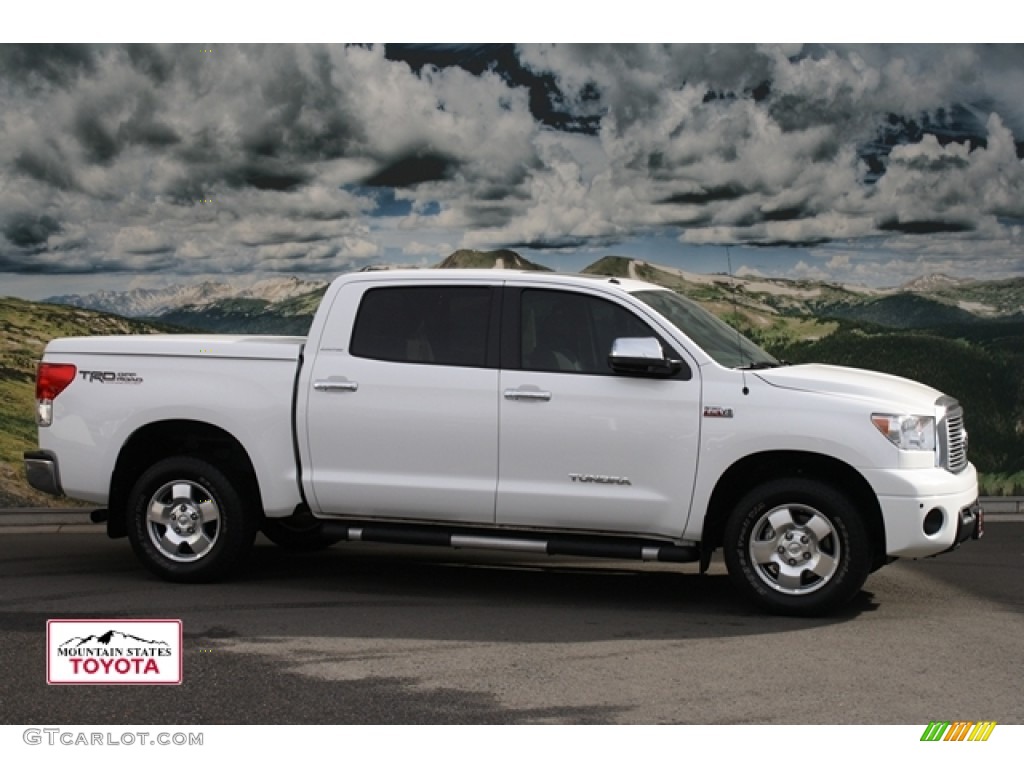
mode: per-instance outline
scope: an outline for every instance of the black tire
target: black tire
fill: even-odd
[[[294,552],[311,552],[325,549],[342,540],[343,536],[323,534],[323,522],[307,515],[299,518],[294,517],[286,518],[267,518],[263,520],[260,529],[264,536],[276,545],[286,550]]]
[[[748,493],[735,507],[724,532],[724,555],[731,579],[745,595],[770,612],[798,616],[815,616],[830,613],[844,605],[860,590],[871,570],[873,559],[864,524],[849,498],[830,485],[812,479],[792,478],[768,482]]]
[[[227,476],[207,461],[185,456],[176,456],[159,461],[142,474],[131,491],[128,501],[128,535],[136,555],[150,571],[169,581],[195,583],[215,581],[223,578],[242,565],[252,546],[257,528],[258,512],[248,508],[245,497]]]

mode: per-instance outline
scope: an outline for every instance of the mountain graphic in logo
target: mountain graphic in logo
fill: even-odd
[[[145,645],[170,647],[170,644],[164,641],[158,641],[150,640],[115,630],[109,630],[100,635],[90,635],[86,637],[74,637],[60,644],[59,648],[104,647],[129,647],[140,643]]]

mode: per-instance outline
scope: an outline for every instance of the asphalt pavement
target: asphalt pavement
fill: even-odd
[[[314,553],[288,553],[259,537],[244,571],[225,583],[190,585],[161,582],[139,565],[126,541],[73,532],[104,530],[76,511],[71,524],[49,519],[62,533],[0,535],[0,723],[15,724],[433,724],[913,724],[919,733],[931,720],[990,720],[1005,725],[1024,723],[1020,683],[1024,674],[1024,597],[1019,586],[1024,553],[1024,525],[994,514],[986,537],[936,559],[896,562],[872,575],[860,594],[836,615],[809,620],[767,615],[750,606],[733,587],[719,558],[702,577],[694,565],[606,561],[345,542]],[[176,618],[183,622],[184,682],[171,686],[48,686],[45,660],[48,619]],[[789,737],[773,735],[774,749],[790,749]]]

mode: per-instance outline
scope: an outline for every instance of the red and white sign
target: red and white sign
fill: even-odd
[[[47,682],[52,685],[80,684],[107,685],[173,685],[182,683],[182,622],[178,619],[105,619],[70,620],[52,619],[47,621]]]

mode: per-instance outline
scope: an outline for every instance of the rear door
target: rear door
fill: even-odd
[[[321,514],[394,519],[451,521],[470,524],[493,523],[497,473],[499,287],[484,282],[430,283],[415,279],[386,284],[378,280],[346,284],[336,297],[312,365],[306,422],[313,494]]]
[[[583,289],[512,288],[506,293],[501,380],[497,522],[502,525],[641,534],[680,535],[686,519],[694,483],[699,432],[700,386],[698,369],[688,362],[675,378],[663,379],[616,375],[607,360],[614,338],[655,336],[671,356],[680,357],[648,321],[618,299]]]

